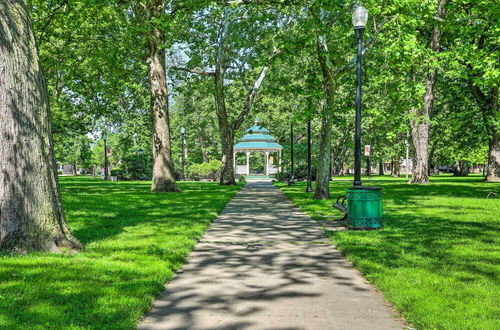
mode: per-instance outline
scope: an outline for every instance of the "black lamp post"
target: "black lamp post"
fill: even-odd
[[[308,166],[307,170],[308,170],[307,176],[308,174],[307,181],[307,186],[305,191],[307,192],[311,192],[313,191],[312,187],[312,183],[311,162],[311,120],[312,119],[308,118],[307,129],[307,138],[308,152],[307,156]]]
[[[371,180],[371,145],[365,145],[365,149],[366,165],[366,174],[369,180],[370,178]]]
[[[181,164],[182,170],[182,176],[181,181],[184,181],[185,179],[185,129],[183,126],[181,129],[182,148]]]
[[[352,23],[353,23],[357,40],[357,77],[356,100],[355,138],[355,155],[354,178],[354,186],[361,186],[361,114],[361,88],[362,68],[361,64],[362,50],[362,35],[368,19],[368,10],[361,5],[357,6],[352,15]]]
[[[107,139],[106,132],[103,132],[102,138],[104,143],[104,179],[105,181],[108,180],[108,167],[107,150]]]
[[[294,140],[293,127],[293,123],[291,123],[290,126],[290,137],[291,155],[291,165],[290,178],[288,182],[289,187],[290,186],[295,183],[294,172]]]

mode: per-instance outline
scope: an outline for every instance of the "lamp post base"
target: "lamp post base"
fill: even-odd
[[[311,180],[308,180],[307,182],[307,186],[305,192],[310,193],[308,192],[313,192],[312,184]]]

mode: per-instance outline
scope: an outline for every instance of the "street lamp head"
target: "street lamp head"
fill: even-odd
[[[360,5],[355,8],[355,9],[352,14],[352,22],[355,28],[363,28],[366,26],[368,18],[368,10],[361,5]]]
[[[107,139],[106,132],[103,132],[102,135],[102,139],[105,140]]]
[[[183,126],[181,129],[181,134],[185,134],[185,129]]]

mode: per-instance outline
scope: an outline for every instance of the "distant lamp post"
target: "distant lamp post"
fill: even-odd
[[[106,132],[103,132],[102,137],[104,144],[104,180],[107,181],[108,179],[108,168],[107,149],[107,137]]]
[[[138,135],[139,134],[135,133],[133,135],[134,148],[138,147],[137,146],[137,139]]]
[[[294,172],[294,138],[293,127],[293,123],[291,123],[290,126],[290,136],[291,156],[291,164],[290,177],[288,182],[288,186],[290,186],[295,183]]]
[[[137,151],[137,155],[141,155],[145,152],[141,149],[138,149]]]
[[[308,171],[307,176],[307,186],[305,191],[308,192],[312,192],[313,190],[312,185],[312,181],[311,160],[311,120],[312,119],[308,118],[307,129],[307,148],[308,152],[307,157],[308,164],[307,171]]]
[[[362,68],[361,64],[362,50],[362,35],[368,19],[368,10],[361,5],[358,5],[352,14],[352,20],[357,40],[357,77],[356,100],[355,138],[355,157],[354,180],[354,186],[362,186],[361,179],[361,88]]]
[[[371,145],[365,145],[365,155],[367,158],[367,168],[366,168],[368,179],[371,179],[371,158],[370,160],[371,152]]]
[[[410,144],[409,139],[409,132],[407,135],[407,138],[405,142],[406,148],[406,163],[405,165],[406,179],[408,179],[409,173],[409,148]]]
[[[185,179],[185,128],[183,127],[182,126],[181,131],[182,147],[181,164],[182,172],[181,181],[184,181]]]

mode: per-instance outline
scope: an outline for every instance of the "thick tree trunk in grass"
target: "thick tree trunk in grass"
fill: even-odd
[[[330,179],[330,160],[332,122],[331,117],[334,104],[334,94],[336,86],[331,62],[327,51],[323,39],[318,36],[316,38],[318,59],[321,68],[323,81],[323,99],[324,97],[323,107],[320,115],[322,123],[320,130],[320,147],[316,180],[316,187],[313,199],[330,199],[329,183]]]
[[[234,134],[233,130],[231,129],[229,125],[219,124],[220,132],[221,136],[222,156],[222,160],[220,182],[219,180],[220,185],[236,185],[235,176],[235,171],[233,165],[233,160],[234,156],[233,152]]]
[[[482,111],[486,128],[488,129],[490,134],[488,156],[488,171],[486,177],[486,182],[500,182],[500,134],[498,126],[500,122],[500,111],[498,105],[499,87],[490,87],[487,93],[485,92],[471,82],[470,81],[470,86],[477,103]]]
[[[500,135],[498,131],[499,130],[492,126],[492,137],[490,138],[488,159],[488,163],[489,163],[487,176],[485,181],[492,182],[500,182]],[[498,108],[496,111],[498,116]]]
[[[392,176],[395,177],[400,177],[400,166],[399,159],[398,161],[397,159],[392,162],[393,166]]]
[[[60,196],[56,165],[54,160],[47,89],[40,63],[32,25],[23,1],[19,0],[1,0],[0,5],[0,249],[17,252],[26,252],[32,250],[59,252],[61,248],[76,250],[81,248],[81,244],[72,236],[66,223]]]
[[[410,111],[414,118],[411,122],[411,131],[414,150],[414,163],[411,183],[429,183],[428,166],[428,155],[429,133],[430,121],[434,96],[434,87],[438,70],[432,66],[428,68],[425,84],[426,91],[424,97],[424,103],[422,108],[412,108]],[[431,33],[430,47],[431,51],[437,54],[440,50],[441,32],[437,22]],[[439,21],[444,20],[446,13],[444,6],[448,0],[439,0],[436,15]]]
[[[453,173],[454,176],[463,177],[468,176],[469,170],[468,162],[467,162],[463,160],[458,160],[455,164],[454,166]]]
[[[206,150],[206,146],[205,139],[203,135],[203,133],[200,127],[200,131],[198,133],[198,140],[200,144],[200,149],[202,154],[202,158],[204,163],[208,163],[209,162],[209,158]]]
[[[412,112],[415,116],[420,118],[412,121],[411,126],[413,146],[414,148],[414,165],[412,171],[412,176],[411,183],[429,183],[428,172],[428,156],[429,124],[429,118],[424,117],[429,108],[429,104],[422,109],[422,110],[413,108]]]
[[[379,175],[383,176],[384,174],[384,170],[383,163],[381,162],[379,162]]]
[[[162,48],[165,43],[163,32],[152,21],[150,24],[150,31],[148,36],[149,56],[147,61],[149,66],[149,75],[151,99],[151,109],[153,120],[153,172],[151,192],[178,192],[181,190],[177,186],[174,174],[174,167],[171,155],[171,142],[169,122],[167,81],[165,67],[165,50]],[[153,20],[161,16],[165,7],[164,2],[159,0],[155,0],[148,3],[149,7],[147,10],[149,15],[148,19]]]

